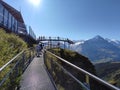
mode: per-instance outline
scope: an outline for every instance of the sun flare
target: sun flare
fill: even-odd
[[[39,6],[41,2],[41,0],[29,0],[29,2],[35,6]]]

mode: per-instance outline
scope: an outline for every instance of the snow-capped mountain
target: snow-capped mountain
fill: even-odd
[[[119,40],[111,39],[106,38],[107,41],[112,44],[116,46],[120,47],[120,41]]]
[[[90,59],[91,61],[96,62],[96,61],[100,62],[115,61],[120,61],[120,48],[118,47],[120,43],[120,41],[118,41],[114,40],[114,41],[109,39],[105,39],[102,37],[98,35],[99,36],[94,37],[94,38],[84,41],[80,42],[82,41],[77,42],[73,45],[71,45],[71,49],[78,52],[78,53],[82,54]]]
[[[81,45],[84,44],[85,40],[78,40],[80,41],[75,41],[73,42],[75,43],[70,45],[70,49],[75,51],[79,52],[81,48]]]

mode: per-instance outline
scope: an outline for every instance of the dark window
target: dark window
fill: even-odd
[[[17,21],[16,19],[14,23],[15,27],[15,31],[17,34]]]
[[[11,29],[11,17],[12,17],[10,13],[9,12],[9,17],[8,24],[8,28]]]
[[[15,23],[14,25],[15,20],[13,16],[12,19],[12,31],[15,32]]]
[[[8,17],[8,12],[5,8],[4,10],[4,26],[7,27]]]
[[[3,24],[3,7],[0,3],[0,24]]]
[[[25,34],[23,35],[27,34],[27,32],[26,27],[24,23],[18,22],[18,33],[21,34]]]

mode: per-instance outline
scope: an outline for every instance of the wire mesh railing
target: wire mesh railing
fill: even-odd
[[[44,55],[45,63],[46,66],[51,76],[52,76],[58,90],[120,90],[120,89],[106,82],[94,75],[71,63],[66,60],[65,60],[54,54],[48,51],[45,51]],[[67,70],[66,68],[67,66]]]
[[[15,57],[8,62],[3,66],[0,68],[0,90],[16,90],[14,89],[19,88],[19,82],[21,78],[22,73],[24,72],[27,67],[33,59],[35,55],[34,49],[32,48],[25,50],[16,55]]]

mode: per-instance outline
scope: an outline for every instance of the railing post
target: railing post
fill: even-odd
[[[43,57],[44,61],[45,66],[46,65],[45,61],[46,59],[45,55],[46,57],[45,53],[46,55],[46,51],[44,51],[43,55],[44,59]]]
[[[50,72],[52,76],[53,64],[52,58],[51,56],[49,60],[50,64]]]
[[[31,57],[31,49],[29,52],[30,57],[29,60],[29,65],[30,63],[32,58]]]
[[[15,69],[15,76],[16,78],[19,74],[19,68],[18,70],[19,66],[18,68],[19,64],[18,66],[19,63],[17,63]]]
[[[86,74],[85,77],[86,81],[86,85],[90,90],[90,86],[89,75]]]
[[[22,74],[24,72],[25,66],[24,67],[25,59],[25,52],[23,52],[22,57]]]
[[[32,53],[31,51],[32,59],[33,59],[35,55],[34,48],[32,48]]]
[[[12,90],[14,90],[16,85],[16,81],[14,80],[16,80],[15,71],[13,69],[12,72],[11,71],[9,76],[10,84],[9,82],[8,87]]]

